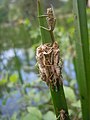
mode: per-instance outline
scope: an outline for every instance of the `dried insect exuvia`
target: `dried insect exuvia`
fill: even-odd
[[[49,30],[53,31],[55,27],[56,21],[56,20],[52,6],[51,8],[47,8],[47,19],[46,17],[47,21],[47,22]]]
[[[63,109],[62,108],[59,112],[59,117],[58,115],[57,120],[60,118],[60,120],[66,120],[68,116],[65,110]]]
[[[61,72],[62,68],[62,65],[58,64],[60,63],[60,52],[59,47],[57,42],[54,42],[52,46],[49,44],[40,45],[37,49],[36,52],[36,57],[39,68],[40,73],[41,77],[41,79],[47,83],[47,85],[51,86],[49,85],[51,85],[53,89],[54,87],[56,90],[58,85],[59,86],[62,82],[62,70]]]
[[[66,119],[68,116],[65,110],[61,109],[60,112],[60,120],[66,120]]]
[[[51,36],[52,43],[54,43],[55,39],[54,38],[53,31],[55,27],[56,21],[55,15],[54,14],[53,7],[49,7],[51,8],[47,8],[47,11],[46,15],[41,15],[38,17],[46,17],[48,28],[44,27],[45,26],[40,26],[41,28],[50,32],[50,36]]]

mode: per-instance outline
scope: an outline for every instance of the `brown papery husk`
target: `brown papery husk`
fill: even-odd
[[[53,89],[58,89],[60,84],[62,84],[62,64],[60,64],[61,62],[60,52],[59,47],[57,42],[56,41],[52,44],[54,45],[48,44],[44,44],[39,46],[36,51],[36,57],[40,73],[41,79],[46,82],[48,86],[52,86]]]

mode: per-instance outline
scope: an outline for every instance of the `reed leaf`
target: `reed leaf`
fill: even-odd
[[[73,0],[74,15],[75,19],[75,34],[76,38],[75,36],[76,42],[76,61],[75,59],[76,63],[75,62],[76,66],[76,74],[78,82],[80,92],[81,100],[82,112],[83,116],[83,120],[90,120],[90,74],[89,76],[90,72],[90,64],[89,47],[88,31],[87,24],[86,8],[86,4],[85,0]]]
[[[59,90],[57,91],[53,90],[51,86],[50,87],[51,94],[53,102],[56,115],[57,119],[58,120],[62,120],[62,118],[60,118],[60,114],[64,114],[65,118],[65,120],[70,120],[68,113],[68,110],[65,97],[63,88],[63,84],[62,83],[59,87]],[[46,42],[51,43],[51,40],[50,33],[44,30],[41,29],[43,28],[40,28],[41,32],[42,39],[42,43],[48,43]],[[42,7],[43,8],[41,5],[41,2],[42,1],[38,0],[38,16],[43,15]],[[41,26],[45,26],[46,28],[47,25],[46,20],[44,17],[43,19],[39,17],[39,25]],[[60,113],[60,111],[61,111],[63,110],[66,112],[64,113]]]

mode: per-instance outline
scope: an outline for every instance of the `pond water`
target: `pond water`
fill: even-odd
[[[29,63],[30,66],[27,66],[26,55],[25,57],[24,51],[23,49],[14,51],[15,50],[11,49],[9,50],[4,52],[0,55],[3,61],[2,60],[3,64],[0,65],[2,67],[0,68],[3,72],[7,72],[7,70],[5,70],[3,65],[7,66],[8,62],[10,62],[9,60],[13,58],[15,58],[12,61],[15,62],[15,59],[17,57],[21,64],[20,67],[19,71],[20,71],[22,78],[23,82],[26,83],[32,83],[32,82],[37,80],[39,76],[38,77],[37,70],[35,68],[36,61],[35,60],[34,53],[29,53],[34,55],[31,56],[33,56]],[[16,111],[17,111],[22,108],[24,108],[24,104],[21,103],[20,105],[19,98],[20,100],[22,96],[23,97],[20,92],[19,90],[16,90],[14,94],[7,98],[6,102],[3,106],[3,102],[5,98],[6,100],[6,95],[5,95],[1,98],[0,99],[0,110],[2,115],[11,115]],[[64,62],[64,70],[68,77],[69,75],[70,79],[74,79],[73,80],[75,79],[75,74],[74,67],[72,63],[69,64],[67,60],[65,61]],[[65,86],[66,84],[67,86],[69,85],[68,81],[64,79],[63,81]],[[12,71],[13,64],[12,63],[12,67],[9,68],[8,67],[8,71]],[[13,73],[16,72],[17,72],[15,68],[15,71],[13,68]],[[27,92],[31,91],[29,90],[31,89],[27,89]]]

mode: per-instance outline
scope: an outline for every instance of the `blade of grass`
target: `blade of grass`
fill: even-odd
[[[71,120],[69,119],[68,110],[65,97],[62,83],[59,87],[59,90],[57,91],[52,90],[52,87],[50,87],[50,89],[52,97],[53,102],[56,115],[57,119],[58,120],[62,119],[60,117],[60,111],[63,110],[64,110],[66,115],[65,116],[65,120]],[[47,34],[47,31],[41,29],[42,43],[52,42],[51,41],[50,33],[48,32]],[[43,14],[42,8],[40,2],[40,0],[38,0],[38,14],[39,16]],[[45,18],[41,19],[43,18],[39,18],[39,22],[40,26],[46,26],[45,21],[46,23],[46,19]]]
[[[82,110],[83,118],[85,120],[90,120],[90,74],[89,76],[90,72],[90,68],[89,47],[88,31],[87,25],[86,10],[86,5],[85,0],[73,0],[74,13],[75,17],[75,24],[76,32],[75,30],[76,42],[76,70],[78,83],[80,91],[81,99]]]

